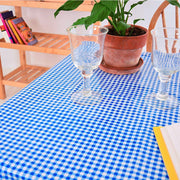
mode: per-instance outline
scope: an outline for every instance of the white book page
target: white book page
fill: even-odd
[[[172,125],[166,126],[162,128],[161,129],[162,134],[166,145],[170,155],[172,161],[178,177],[180,180],[180,123],[176,123],[178,124],[174,124]]]

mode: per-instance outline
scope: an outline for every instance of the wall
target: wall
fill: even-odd
[[[28,8],[25,7],[22,9],[23,17],[27,23],[32,29],[33,31],[40,32],[44,32],[49,33],[49,32],[57,34],[66,34],[66,28],[72,24],[76,19],[89,14],[89,12],[80,12],[76,11],[72,12],[63,12],[56,18],[55,19],[53,13],[54,15],[55,10],[48,9]],[[133,12],[134,18],[144,18],[144,21],[141,21],[137,23],[147,28],[148,28],[148,25],[153,14],[156,9],[160,4],[163,0],[148,0],[148,1],[143,4],[144,5],[138,6],[136,7]],[[45,62],[51,67],[65,57],[63,56],[55,55],[51,54],[47,54],[32,52],[27,52],[26,55],[28,64],[42,65]],[[6,49],[1,48],[0,51],[2,59],[3,72],[6,74],[12,70],[19,65],[19,61],[18,50]],[[0,6],[0,11],[6,10],[8,9],[13,10],[13,7],[7,6]],[[171,17],[169,16],[167,20],[171,27],[172,21],[172,15]],[[133,19],[131,17],[130,19],[130,23],[131,23]],[[134,0],[133,0],[129,0],[131,1],[138,2]],[[170,7],[169,11],[173,10]]]

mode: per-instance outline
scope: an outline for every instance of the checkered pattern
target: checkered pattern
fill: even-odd
[[[1,132],[0,147],[0,179],[5,180],[37,180],[86,179],[169,179],[153,132],[153,126],[162,126],[179,122],[180,118],[180,107],[170,110],[161,110],[153,109],[145,105],[144,100],[145,96],[149,93],[157,91],[159,85],[157,77],[157,73],[153,70],[150,59],[150,54],[144,53],[142,56],[144,63],[140,71],[134,74],[126,75],[117,75],[109,74],[97,69],[92,78],[92,89],[99,91],[104,97],[103,101],[98,105],[84,106],[73,103],[70,99],[72,93],[82,88],[82,78],[78,69],[75,68],[69,56],[29,85],[0,107]],[[176,73],[171,80],[169,91],[180,99],[180,90],[179,73]]]

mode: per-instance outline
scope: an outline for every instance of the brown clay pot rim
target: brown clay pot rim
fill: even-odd
[[[114,36],[120,39],[122,38],[125,39],[125,38],[130,39],[137,39],[139,37],[146,36],[148,32],[147,28],[143,27],[144,26],[135,25],[135,27],[138,27],[146,31],[146,33],[141,35],[135,36],[117,36],[106,33],[108,34],[105,36],[113,36],[114,38]],[[104,26],[108,28],[109,27],[113,27],[110,25],[106,25]]]

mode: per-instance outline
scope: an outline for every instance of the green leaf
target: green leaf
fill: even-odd
[[[180,3],[176,0],[167,0],[170,4],[174,5],[180,8]]]
[[[63,10],[64,11],[70,11],[75,9],[85,1],[83,0],[67,0],[64,4],[55,11],[54,16],[56,17],[59,13],[59,12]]]
[[[138,1],[138,2],[131,5],[130,10],[130,11],[135,7],[138,5],[140,5],[144,3],[144,2],[148,0],[144,0],[142,1]]]
[[[77,21],[72,24],[74,25],[80,25],[85,24],[85,22],[88,17],[84,17],[77,20]]]
[[[116,5],[117,0],[110,1],[104,0],[104,2],[100,2],[95,4],[91,12],[90,16],[85,17],[78,19],[75,23],[74,21],[73,25],[77,25],[84,24],[86,28],[92,24],[98,21],[104,21],[102,20],[107,19],[110,14],[114,14],[115,13],[111,11],[115,11],[116,7],[117,3]],[[109,8],[108,6],[109,4]]]
[[[118,1],[119,0],[109,0],[111,1],[105,0],[101,0],[101,4],[107,8],[112,12],[115,13],[116,7],[117,9]]]
[[[118,31],[120,31],[122,36],[125,36],[126,30],[130,27],[132,27],[130,25],[123,22],[124,21],[119,21],[117,24]]]
[[[133,22],[134,26],[138,21],[143,20],[145,19],[143,19],[135,19]]]
[[[103,4],[104,3],[98,2],[100,3],[96,3],[93,8],[91,12],[91,15],[86,18],[85,23],[86,28],[90,25],[98,21],[103,21],[103,20],[108,18],[108,17],[111,12],[112,11]]]

